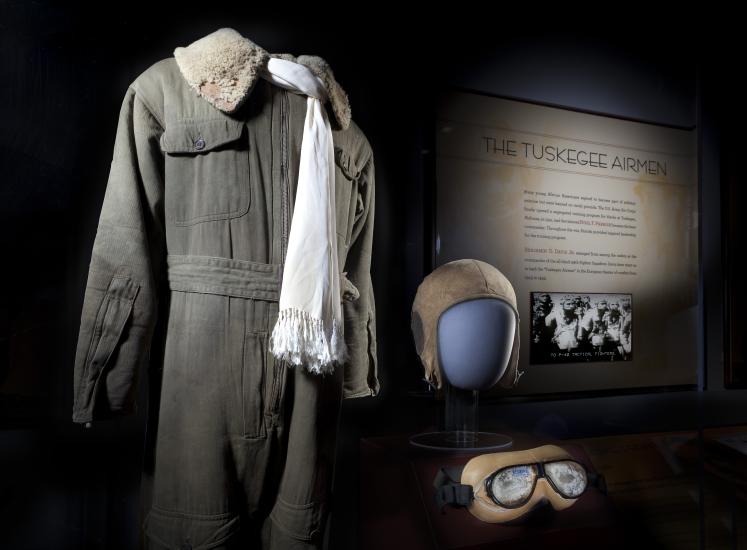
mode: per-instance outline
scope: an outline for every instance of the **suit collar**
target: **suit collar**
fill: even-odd
[[[225,27],[217,30],[193,42],[185,47],[177,47],[173,53],[181,73],[189,85],[198,94],[218,109],[226,113],[232,113],[239,108],[250,94],[269,58],[274,57],[290,60],[306,66],[324,82],[329,95],[329,102],[339,127],[346,130],[351,120],[351,111],[349,101],[346,93],[335,79],[331,69],[325,60],[320,57],[311,55],[301,55],[297,57],[286,53],[278,54],[270,53],[232,28]]]

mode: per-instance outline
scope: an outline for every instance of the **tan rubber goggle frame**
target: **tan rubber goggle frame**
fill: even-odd
[[[468,461],[461,474],[461,483],[473,486],[474,498],[468,508],[469,512],[482,521],[493,523],[501,523],[514,520],[529,512],[543,499],[547,500],[555,510],[563,510],[573,505],[578,498],[567,498],[558,493],[552,486],[546,477],[541,477],[536,480],[534,488],[529,500],[519,506],[510,508],[501,506],[494,502],[488,493],[486,482],[496,471],[511,466],[550,462],[564,460],[576,461],[566,450],[554,445],[547,445],[522,451],[488,453],[477,456]]]

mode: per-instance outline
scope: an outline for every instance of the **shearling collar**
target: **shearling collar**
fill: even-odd
[[[268,52],[232,28],[225,27],[217,30],[193,42],[185,47],[177,47],[173,53],[181,73],[189,85],[202,97],[223,112],[231,113],[237,110],[249,95],[267,62],[271,56],[297,62],[306,66],[323,81],[328,91],[331,107],[339,126],[344,130],[350,125],[351,111],[347,94],[336,81],[331,69],[325,60],[320,57],[311,55],[303,55],[296,57],[290,54],[274,54]]]

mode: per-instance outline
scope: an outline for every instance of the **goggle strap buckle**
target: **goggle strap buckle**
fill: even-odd
[[[444,505],[449,504],[453,506],[469,506],[474,497],[472,486],[455,481],[449,474],[448,470],[454,471],[454,469],[441,467],[437,473],[434,479],[433,485],[436,490],[434,495],[434,499],[441,513],[445,513],[443,509]]]

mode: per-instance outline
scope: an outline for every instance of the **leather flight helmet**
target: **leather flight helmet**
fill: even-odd
[[[438,322],[442,314],[453,305],[465,301],[480,298],[494,298],[506,302],[516,314],[515,332],[512,349],[507,368],[496,384],[509,389],[516,385],[521,374],[518,370],[519,344],[519,318],[515,292],[509,280],[495,267],[485,262],[474,259],[460,259],[443,264],[425,277],[418,288],[411,311],[411,327],[417,352],[425,369],[425,380],[440,391],[443,386],[443,373],[438,360]]]

